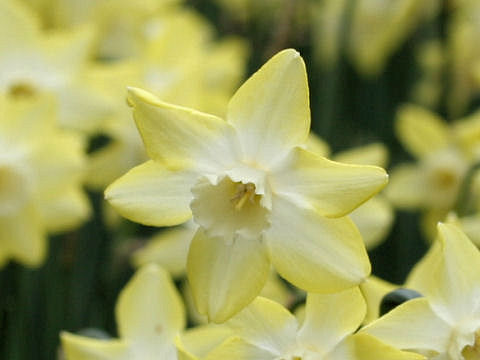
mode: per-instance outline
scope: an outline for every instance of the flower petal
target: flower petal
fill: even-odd
[[[148,225],[159,226],[167,226],[176,225],[186,221],[191,217],[191,211],[189,206],[192,196],[190,190],[196,178],[195,174],[187,170],[171,171],[155,161],[147,161],[131,170],[108,187],[105,191],[105,197],[121,215],[133,221]]]
[[[226,325],[231,328],[236,335],[259,348],[269,351],[273,355],[280,356],[286,352],[295,342],[298,325],[296,318],[286,309],[281,305],[271,300],[261,297],[257,297],[251,304],[229,320]]]
[[[400,349],[414,349],[421,350],[443,352],[447,349],[452,330],[449,325],[436,315],[425,298],[416,298],[403,303],[372,323],[366,326],[361,332],[373,335],[384,342]]]
[[[62,332],[60,335],[63,349],[68,360],[127,360],[131,358],[127,344],[119,340],[102,340],[76,335],[66,332]]]
[[[133,108],[134,117],[146,148],[148,154],[152,159],[164,163],[169,167],[187,166],[199,168],[210,171],[230,166],[239,156],[233,129],[228,123],[217,117],[190,109],[165,103],[161,101],[151,94],[143,90],[135,88],[129,88],[129,95],[128,100]]]
[[[334,154],[333,160],[344,163],[362,165],[373,165],[381,167],[386,167],[388,162],[388,149],[384,144],[380,143],[373,143],[368,145],[357,147]]]
[[[139,269],[119,295],[116,307],[116,315],[119,333],[122,338],[130,340],[149,340],[154,346],[169,343],[173,344],[174,339],[178,332],[185,327],[185,314],[181,298],[167,272],[158,266],[151,264]]]
[[[237,130],[245,156],[245,161],[267,165],[282,155],[292,147],[306,142],[310,126],[310,116],[308,86],[305,65],[300,55],[294,49],[287,49],[274,56],[243,84],[230,101],[228,108],[227,119]]]
[[[386,187],[385,192],[386,197],[396,206],[403,209],[415,208],[421,206],[425,197],[425,187],[427,186],[421,170],[416,164],[402,164],[393,169],[390,175],[389,185]]]
[[[318,352],[325,354],[331,351],[342,339],[351,334],[357,329],[363,320],[366,312],[366,305],[362,295],[358,287],[354,287],[343,291],[331,294],[317,294],[309,293],[307,297],[305,319],[299,332],[298,339],[306,348],[313,349]]]
[[[257,238],[251,239],[239,236],[231,241],[217,237],[210,237],[200,228],[197,232],[191,244],[187,262],[187,274],[198,311],[202,314],[206,314],[210,320],[219,323],[225,321],[250,303],[261,291],[269,275],[270,265],[264,244]]]
[[[413,270],[407,281],[408,286],[419,291],[428,298],[433,309],[443,318],[453,324],[463,321],[468,321],[479,307],[480,291],[480,252],[459,228],[452,224],[445,224],[439,223],[437,227],[439,232],[437,240],[425,257]]]
[[[423,360],[425,357],[416,353],[401,351],[380,341],[374,337],[364,333],[358,333],[348,337],[328,356],[328,360],[382,360],[386,359],[393,360]]]
[[[350,217],[358,228],[361,234],[367,249],[371,250],[384,240],[391,228],[394,217],[394,212],[391,205],[385,198],[380,195],[378,195],[360,206],[349,215]]]
[[[280,275],[296,286],[308,291],[323,293],[329,293],[339,291],[356,285],[362,282],[370,273],[370,263],[360,234],[350,219],[346,217],[331,219],[320,216],[315,211],[299,208],[287,200],[278,197],[274,197],[271,219],[271,228],[265,233],[265,238],[270,249],[272,262]]]
[[[395,289],[399,287],[398,286],[381,279],[372,275],[364,282],[360,285],[360,289],[365,299],[367,306],[367,312],[364,320],[364,324],[367,324],[379,318],[380,314],[380,306],[382,299],[386,294]]]
[[[33,204],[28,204],[19,211],[13,214],[4,215],[0,215],[0,243],[5,257],[13,258],[25,265],[32,266],[38,266],[43,262],[47,249],[47,236],[39,214],[36,208]]]
[[[229,338],[219,346],[210,352],[204,359],[205,360],[231,359],[240,360],[273,360],[277,358],[267,350],[258,347],[250,343],[239,337],[235,336]]]
[[[72,186],[57,193],[50,193],[50,196],[39,199],[39,210],[48,232],[60,232],[70,230],[78,226],[90,216],[90,203],[88,198],[80,186]]]
[[[167,229],[154,236],[149,241],[147,245],[134,252],[132,259],[133,264],[137,267],[153,262],[158,264],[167,270],[174,277],[179,277],[185,274],[188,250],[192,239],[195,234],[197,227],[192,224],[188,226],[184,225],[171,229]]]
[[[295,148],[278,168],[273,171],[272,184],[275,193],[287,198],[301,207],[313,208],[323,216],[334,217],[339,217],[347,214],[381,190],[387,184],[388,176],[383,169],[373,166],[354,165],[344,164],[332,161],[300,148]]]
[[[400,108],[397,114],[396,128],[397,135],[409,152],[417,157],[421,157],[425,155],[430,154],[444,147],[448,146],[450,140],[448,127],[440,117],[428,110],[419,106],[409,104]]]

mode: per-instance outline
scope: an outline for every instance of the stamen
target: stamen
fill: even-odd
[[[237,191],[235,195],[231,198],[231,202],[234,204],[235,210],[240,211],[248,200],[252,203],[254,202],[255,192],[255,186],[253,183],[249,183],[245,184],[242,183],[237,185]]]

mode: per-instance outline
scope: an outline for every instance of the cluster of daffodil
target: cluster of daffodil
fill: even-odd
[[[143,162],[146,156],[124,100],[127,84],[145,87],[163,98],[221,115],[229,98],[243,75],[247,49],[244,41],[232,37],[216,41],[211,27],[200,15],[186,8],[178,1],[143,1],[138,4],[128,1],[36,1],[2,0],[0,6],[1,37],[0,42],[0,145],[2,149],[0,159],[0,223],[0,263],[13,259],[28,265],[40,265],[45,257],[48,234],[69,231],[77,227],[90,216],[90,206],[82,185],[100,190],[131,167]],[[99,134],[109,139],[108,145],[88,150],[88,139]],[[27,218],[30,226],[23,226]],[[181,52],[176,45],[182,43]]]
[[[303,60],[295,50],[284,50],[276,55],[242,85],[230,101],[225,119],[184,107],[164,102],[151,93],[138,88],[129,88],[128,100],[150,159],[126,173],[106,189],[106,198],[120,214],[134,221],[153,226],[181,225],[152,239],[150,245],[134,253],[133,262],[140,268],[120,294],[116,307],[119,339],[96,339],[64,332],[61,336],[66,359],[280,359],[297,360],[320,359],[478,359],[480,355],[480,272],[480,253],[453,220],[439,224],[437,238],[427,254],[412,271],[405,285],[416,296],[384,314],[380,313],[382,298],[397,286],[370,276],[370,265],[361,234],[352,220],[365,225],[361,232],[374,239],[382,236],[368,230],[365,209],[388,207],[381,198],[371,198],[387,184],[387,175],[381,167],[359,164],[386,163],[385,149],[378,144],[334,156],[335,161],[325,158],[329,148],[310,133],[309,95]],[[438,129],[441,123],[435,116],[413,106],[402,108],[398,127],[407,144],[417,151],[447,141]],[[196,312],[197,327],[186,328],[185,308],[170,276],[181,277],[186,272]],[[277,273],[306,295],[306,304],[293,314],[287,309],[286,290],[278,286]],[[437,192],[445,192],[443,177],[438,184],[425,185],[423,203],[435,202]],[[415,126],[404,124],[413,118],[420,119]],[[406,201],[415,197],[405,194]],[[426,136],[420,130],[430,131]]]
[[[439,0],[263,0],[212,0],[216,7],[243,26],[260,24],[259,29],[271,29],[269,54],[297,36],[308,33],[312,42],[312,65],[323,69],[334,68],[344,54],[359,74],[375,78],[384,70],[390,58],[414,31],[449,9],[444,44],[434,36],[422,40],[414,50],[420,77],[408,94],[410,102],[399,105],[395,120],[396,136],[414,160],[394,165],[388,177],[388,148],[380,142],[332,153],[328,144],[310,131],[310,97],[305,62],[295,49],[280,50],[240,86],[249,50],[246,40],[231,36],[219,37],[209,22],[181,0],[0,0],[0,267],[13,260],[29,267],[41,266],[48,253],[48,236],[77,229],[92,216],[90,194],[104,193],[106,201],[103,216],[114,234],[122,217],[144,226],[163,228],[127,254],[136,272],[119,294],[115,309],[117,337],[62,331],[59,359],[74,360],[270,360],[480,360],[480,241],[480,112],[465,112],[480,91],[480,49],[475,42],[480,32],[480,0],[450,0],[446,6]],[[432,245],[401,286],[373,276],[368,252],[384,241],[394,223],[394,209],[421,211],[423,231]],[[445,112],[457,120],[448,122],[432,110],[445,99]],[[447,68],[450,76],[448,90],[441,87]]]

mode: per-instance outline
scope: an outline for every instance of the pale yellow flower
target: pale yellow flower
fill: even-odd
[[[379,167],[340,164],[321,157],[302,148],[307,140],[310,124],[308,90],[303,60],[295,50],[285,50],[275,56],[246,82],[230,100],[226,120],[186,108],[168,104],[139,89],[130,89],[129,102],[134,107],[134,116],[151,160],[131,170],[106,189],[106,197],[122,215],[132,220],[155,226],[168,226],[182,223],[192,217],[200,227],[190,245],[187,269],[197,308],[216,322],[224,321],[252,301],[264,286],[272,263],[281,276],[303,289],[321,292],[332,292],[361,283],[370,272],[370,264],[359,232],[350,220],[344,216],[379,191],[387,183],[387,174]]]
[[[352,20],[348,34],[348,52],[353,63],[359,71],[367,75],[373,75],[381,72],[389,58],[401,45],[420,22],[436,13],[440,3],[438,0],[427,0],[421,1],[409,0],[386,1],[382,0],[359,0],[352,3]]]
[[[0,94],[5,95],[11,98],[30,97],[43,93],[53,94],[59,106],[59,122],[62,127],[89,132],[95,131],[100,121],[109,114],[110,109],[103,96],[84,84],[82,76],[88,65],[90,50],[94,38],[92,29],[84,27],[66,32],[42,32],[38,19],[25,5],[15,0],[5,0],[0,2],[0,68]]]
[[[361,293],[357,287],[332,294],[308,294],[305,312],[305,319],[301,325],[293,315],[280,305],[270,300],[259,297],[246,308],[229,320],[224,324],[232,329],[233,335],[229,340],[223,342],[216,350],[217,354],[224,354],[217,359],[227,358],[235,360],[263,359],[261,360],[293,359],[312,360],[317,359],[340,360],[369,359],[422,359],[423,357],[413,353],[403,352],[383,343],[369,335],[354,333],[361,323],[364,317],[366,308]]]
[[[141,360],[150,359],[177,360],[177,353],[175,339],[185,326],[185,318],[183,305],[180,297],[174,285],[167,272],[155,265],[149,265],[138,270],[119,295],[115,310],[118,329],[119,339],[104,340],[89,338],[66,332],[61,333],[62,344],[67,360]]]
[[[362,332],[369,333],[394,346],[403,349],[414,349],[432,359],[459,360],[473,360],[479,358],[480,332],[480,309],[479,305],[480,283],[480,254],[478,250],[456,225],[439,223],[438,227],[439,233],[437,240],[424,258],[419,262],[410,275],[407,284],[425,296],[405,302],[365,328]]]
[[[87,196],[82,192],[81,184],[85,162],[83,142],[75,135],[58,129],[56,123],[57,118],[55,102],[49,97],[37,97],[33,99],[12,101],[0,96],[0,245],[0,263],[13,259],[30,266],[39,265],[44,259],[47,247],[47,233],[67,231],[77,226],[88,217],[90,211]]]

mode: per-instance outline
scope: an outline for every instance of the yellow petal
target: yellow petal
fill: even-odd
[[[139,267],[148,263],[153,262],[158,264],[168,271],[174,277],[179,277],[185,274],[186,268],[186,263],[188,251],[191,241],[196,231],[196,226],[190,224],[171,229],[167,229],[154,236],[149,240],[148,244],[135,252],[132,257],[132,261],[135,266]]]
[[[420,360],[425,359],[425,357],[416,353],[401,351],[380,341],[374,337],[364,333],[357,333],[357,334],[347,337],[335,350],[328,358],[330,360],[382,360],[386,359],[393,360]]]
[[[246,306],[259,294],[265,283],[270,271],[270,265],[265,247],[262,241],[256,238],[252,239],[246,238],[239,235],[231,241],[221,238],[210,237],[200,228],[196,234],[191,244],[187,262],[187,274],[198,311],[202,314],[206,314],[210,320],[219,323],[223,322]]]
[[[224,359],[247,360],[272,360],[277,358],[267,350],[258,347],[252,344],[237,336],[233,336],[216,348],[205,357],[204,360],[217,360]]]
[[[37,209],[33,204],[26,204],[26,206],[12,214],[4,214],[0,215],[0,242],[2,249],[1,251],[7,256],[16,260],[28,266],[38,266],[43,262],[47,249],[47,239],[46,232]]]
[[[143,341],[147,340],[153,344],[169,343],[173,344],[174,339],[178,332],[185,327],[185,316],[182,301],[174,285],[167,272],[156,265],[150,264],[138,270],[119,295],[116,307],[116,315],[119,333],[122,338],[134,341]]]
[[[362,165],[373,165],[381,167],[386,167],[388,162],[388,150],[384,144],[380,143],[374,143],[363,146],[357,147],[340,152],[335,154],[333,160],[344,163]]]
[[[358,228],[361,234],[367,249],[372,249],[378,245],[383,241],[390,230],[394,217],[394,212],[391,205],[385,198],[378,194],[377,196],[369,200],[356,209],[349,215],[350,217]]]
[[[452,328],[433,312],[426,298],[417,298],[408,301],[395,308],[377,320],[363,328],[361,332],[373,335],[384,342],[400,349],[413,349],[429,351],[445,352],[449,344]]]
[[[38,29],[40,28],[39,19],[35,14],[28,9],[26,5],[18,1],[10,0],[5,0],[0,2],[0,32],[2,35],[0,38],[0,48],[1,52],[7,51],[33,43],[38,35]]]
[[[425,196],[426,181],[422,176],[421,170],[417,165],[411,164],[402,164],[398,166],[391,172],[389,184],[385,190],[385,194],[389,201],[390,201],[396,206],[403,209],[415,208],[421,206]]]
[[[297,321],[293,315],[281,305],[271,300],[261,297],[257,297],[251,304],[228,321],[226,325],[231,328],[236,335],[259,348],[265,349],[275,356],[280,356],[287,352],[292,345],[295,344],[298,325]]]
[[[370,273],[370,263],[359,232],[348,217],[333,219],[325,218],[313,211],[299,208],[288,201],[275,196],[271,216],[271,228],[265,233],[265,238],[270,249],[272,262],[280,275],[296,286],[308,291],[324,293],[336,292],[356,285],[362,282]]]
[[[447,321],[457,323],[471,318],[473,313],[477,311],[478,295],[480,288],[480,255],[479,251],[459,228],[452,224],[445,224],[439,223],[438,227],[439,235],[435,243],[424,258],[412,271],[407,282],[408,286],[419,291],[429,299],[432,306],[439,315]]]
[[[143,224],[157,226],[167,226],[176,225],[186,221],[192,216],[189,205],[192,197],[190,190],[195,180],[195,174],[188,171],[171,171],[155,161],[147,161],[131,170],[108,187],[105,191],[105,197],[121,215],[129,219]]]
[[[395,285],[374,276],[370,276],[367,280],[360,285],[360,289],[365,299],[367,306],[367,312],[364,321],[365,325],[377,319],[380,315],[380,305],[381,301],[386,294],[399,287]]]
[[[131,358],[127,344],[119,340],[100,340],[72,334],[67,332],[62,332],[60,335],[61,340],[66,359],[71,360],[127,360]]]
[[[403,144],[410,153],[418,157],[422,157],[430,153],[432,153],[444,147],[448,146],[450,140],[448,127],[440,117],[428,110],[416,105],[403,105],[397,113],[396,128],[397,135]]]
[[[328,143],[321,138],[317,135],[312,132],[310,132],[306,144],[306,149],[320,156],[327,157],[330,155],[330,149]]]
[[[47,230],[50,232],[60,232],[70,230],[78,226],[88,218],[90,214],[90,203],[88,198],[79,185],[77,186],[73,186],[57,193],[51,193],[49,197],[39,200],[40,205],[39,210]]]
[[[217,117],[190,109],[165,103],[146,91],[130,87],[128,100],[133,109],[135,120],[144,142],[148,155],[153,159],[164,163],[171,167],[188,166],[210,170],[228,167],[238,158],[236,141],[234,137],[233,128],[225,121]]]
[[[283,163],[273,172],[272,185],[274,192],[289,199],[300,207],[313,208],[323,216],[334,217],[339,217],[347,214],[377,193],[385,186],[388,180],[388,176],[383,169],[374,166],[352,165],[334,162],[297,147]]]
[[[176,342],[177,348],[182,352],[189,355],[192,359],[199,358],[204,359],[212,350],[221,344],[233,334],[230,328],[220,325],[211,324],[188,329],[177,337]]]
[[[306,141],[310,127],[309,97],[306,71],[304,63],[300,55],[294,49],[287,49],[274,56],[243,84],[230,101],[228,108],[227,120],[237,129],[244,153],[244,161],[256,163],[266,166],[294,146],[302,144]]]
[[[362,295],[357,286],[334,294],[319,294],[309,293],[307,296],[305,318],[302,327],[299,332],[298,339],[305,347],[324,354],[331,351],[342,339],[356,331],[363,320],[366,312],[366,305]]]

